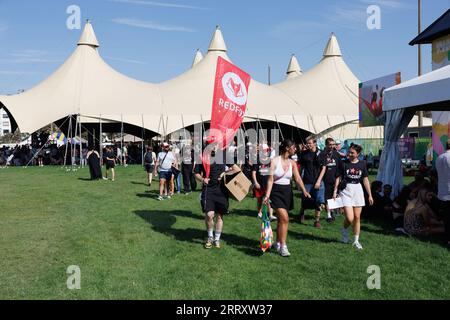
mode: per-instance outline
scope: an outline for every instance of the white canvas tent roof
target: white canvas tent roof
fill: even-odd
[[[105,122],[123,122],[150,130],[164,136],[185,127],[210,120],[214,81],[218,56],[230,61],[226,45],[219,27],[215,31],[207,53],[204,57],[197,51],[192,67],[180,76],[160,84],[154,84],[136,80],[120,74],[103,61],[98,50],[99,44],[91,24],[87,22],[74,53],[48,78],[36,86],[20,94],[9,96],[0,96],[0,101],[13,116],[22,132],[32,133],[48,124],[71,115],[81,115],[80,119],[96,123],[100,119]],[[269,86],[252,79],[250,86],[245,121],[264,120],[275,121],[300,128],[316,134],[333,127],[338,127],[355,121],[358,117],[358,80],[344,62],[336,37],[332,35],[325,49],[322,61],[311,70],[303,74],[295,56],[291,57],[288,73],[294,75],[285,81],[274,86]],[[356,137],[358,130],[349,130],[349,137]]]
[[[290,79],[276,85],[277,88],[285,93],[293,99],[296,103],[306,114],[311,116],[314,132],[319,133],[331,127],[349,122],[358,119],[358,87],[360,82],[348,67],[343,59],[336,36],[333,33],[325,49],[322,61],[313,68],[305,73],[301,76]]]

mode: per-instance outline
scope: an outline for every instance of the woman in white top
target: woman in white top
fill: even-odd
[[[300,175],[296,163],[289,158],[296,153],[296,147],[294,142],[290,140],[284,140],[280,147],[280,156],[274,158],[271,162],[270,172],[266,194],[264,201],[266,204],[270,200],[272,206],[276,211],[278,217],[277,234],[277,241],[276,248],[280,255],[284,257],[290,256],[286,243],[289,220],[289,211],[293,209],[293,193],[291,185],[291,179],[294,177],[296,184],[302,191],[306,198],[311,198],[310,194],[306,191],[304,184]]]

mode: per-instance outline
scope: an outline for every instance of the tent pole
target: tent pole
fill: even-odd
[[[142,137],[141,146],[141,160],[143,166],[144,163],[144,131],[145,133],[144,119],[143,114],[141,114],[142,126],[142,135],[141,139]]]
[[[280,125],[277,119],[277,116],[275,115],[276,122],[281,135],[283,142],[284,140],[284,138],[283,133],[281,129]]]
[[[64,159],[64,165],[63,165],[65,168],[67,161],[67,156],[68,146],[68,142],[69,132],[71,131],[72,125],[72,115],[70,115],[68,129],[68,133],[67,131],[68,135],[66,137],[66,143]]]
[[[261,133],[263,137],[263,141],[266,143],[268,143],[264,134],[263,128],[259,118],[259,115],[257,115],[257,120],[259,124],[261,131]],[[258,136],[259,138],[259,135]]]
[[[122,160],[124,160],[123,147],[123,116],[121,113],[121,143],[120,150],[121,154],[120,161],[122,166],[124,165],[124,161]]]
[[[101,114],[99,119],[100,129],[100,133],[99,131],[100,135],[99,140],[100,156],[100,160],[103,161],[103,143],[102,134],[103,136],[102,127],[102,121]]]
[[[81,116],[79,115],[78,114],[79,118],[79,122],[78,120],[79,125],[79,129],[80,145],[80,149],[79,147],[80,153],[80,168],[83,167],[82,156],[82,133]]]
[[[73,150],[72,155],[71,153],[72,163],[72,171],[74,171],[74,166],[76,166],[76,143],[74,143],[75,137],[77,136],[78,126],[78,116],[76,116],[75,123],[75,130],[73,135],[72,133],[72,137],[70,141],[71,143],[71,150]],[[81,162],[81,157],[80,160]]]

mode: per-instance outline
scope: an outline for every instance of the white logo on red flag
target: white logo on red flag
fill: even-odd
[[[241,105],[245,105],[247,101],[247,89],[243,80],[236,73],[232,72],[228,72],[223,76],[222,81],[222,86],[227,97],[229,99],[236,104]]]

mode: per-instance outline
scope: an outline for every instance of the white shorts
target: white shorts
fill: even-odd
[[[365,201],[363,189],[361,184],[360,183],[356,184],[352,184],[348,183],[345,189],[339,193],[339,196],[342,200],[344,207],[364,207],[365,205]]]

